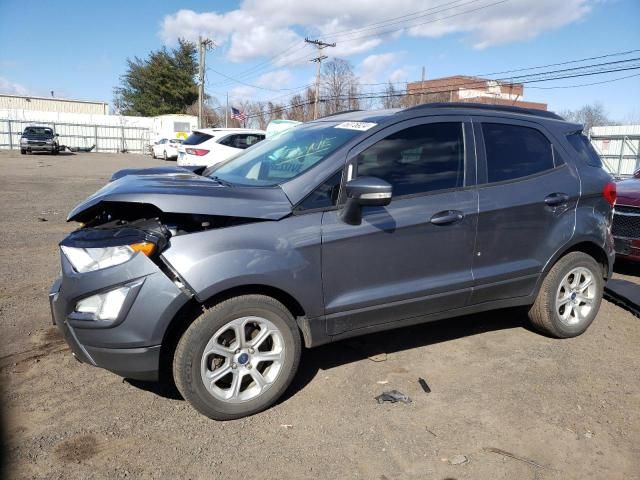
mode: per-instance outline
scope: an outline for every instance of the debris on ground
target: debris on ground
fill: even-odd
[[[379,404],[386,402],[394,403],[399,402],[403,403],[408,404],[412,402],[411,398],[401,392],[397,390],[384,391],[381,395],[376,396],[375,398]]]
[[[293,425],[289,424],[282,424],[279,426],[286,429],[290,429],[293,428]]]
[[[588,430],[584,433],[584,437],[587,438],[593,438],[594,434],[595,435],[593,431]]]
[[[383,353],[374,355],[368,357],[369,360],[376,362],[382,362],[387,360],[387,355],[386,353]]]
[[[46,218],[42,217],[38,217],[37,220],[41,222],[47,222],[48,220]]]
[[[418,382],[422,388],[425,393],[431,393],[431,390],[429,386],[426,381],[422,378],[420,377],[418,380]]]
[[[437,434],[435,433],[427,427],[425,427],[425,430],[429,433],[435,437],[437,437]]]
[[[451,465],[459,465],[464,464],[469,462],[469,460],[466,456],[458,454],[459,455],[454,455],[453,457],[448,460]]]
[[[525,457],[518,456],[512,453],[498,448],[490,447],[485,447],[482,449],[488,452],[495,453],[518,460],[522,462],[527,463],[536,467],[540,468],[554,470],[541,464],[533,460],[529,459]]]
[[[385,380],[381,380],[376,382],[377,384],[384,385],[389,383],[389,381]]]

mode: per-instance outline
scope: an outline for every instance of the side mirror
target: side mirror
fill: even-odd
[[[346,189],[347,201],[340,214],[341,218],[345,223],[353,225],[360,225],[362,218],[362,206],[386,206],[391,202],[392,196],[392,186],[384,180],[374,177],[365,177],[356,178],[346,183]]]
[[[59,134],[57,133],[54,134],[55,137],[59,137]]]

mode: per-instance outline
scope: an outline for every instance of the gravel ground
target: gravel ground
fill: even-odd
[[[549,339],[530,330],[520,309],[494,312],[372,335],[304,352],[301,370],[286,397],[272,409],[247,419],[222,423],[209,420],[193,411],[173,390],[153,384],[125,381],[108,372],[75,362],[51,323],[46,291],[59,271],[57,244],[73,226],[64,222],[69,209],[106,182],[113,171],[125,167],[157,165],[163,163],[134,155],[86,154],[49,156],[0,151],[0,329],[0,375],[8,426],[10,478],[254,478],[471,479],[640,478],[640,319],[605,301],[595,322],[584,336],[568,340]],[[393,387],[412,397],[412,404],[377,404],[373,396]],[[617,275],[638,282],[640,271],[626,264]],[[416,382],[422,376],[433,390],[427,395]]]

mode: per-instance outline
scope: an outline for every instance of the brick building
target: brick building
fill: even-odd
[[[547,110],[547,104],[543,103],[523,101],[524,84],[503,82],[475,77],[458,75],[436,79],[407,83],[407,90],[409,94],[418,94],[423,93],[423,102],[470,102],[487,104],[510,105],[534,109]]]

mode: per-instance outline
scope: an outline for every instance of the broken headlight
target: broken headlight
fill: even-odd
[[[79,273],[83,273],[90,272],[121,264],[132,258],[135,253],[141,252],[149,257],[155,250],[155,244],[148,242],[134,243],[136,244],[95,248],[81,248],[62,245],[61,250],[74,268]]]

